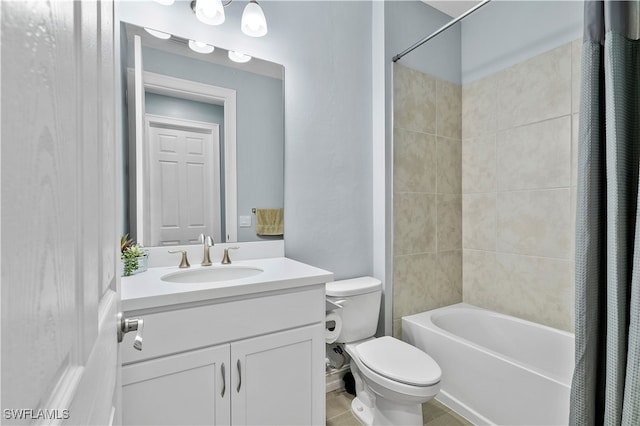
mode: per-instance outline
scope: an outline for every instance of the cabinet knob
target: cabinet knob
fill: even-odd
[[[134,341],[133,345],[134,349],[141,351],[143,339],[142,335],[144,326],[144,321],[140,318],[128,319],[130,318],[124,318],[122,312],[120,312],[117,317],[118,327],[118,343],[122,342],[124,335],[125,334],[131,331],[137,331]]]

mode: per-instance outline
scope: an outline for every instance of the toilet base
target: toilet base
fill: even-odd
[[[421,426],[423,425],[422,404],[403,404],[381,398],[376,398],[372,425],[390,425]]]
[[[399,404],[395,402],[382,400],[381,398],[376,398],[376,403],[374,407],[370,407],[365,404],[357,397],[352,400],[351,406],[351,410],[353,414],[360,423],[366,426],[391,425],[422,426],[423,422],[422,406],[418,404]]]
[[[365,405],[357,396],[352,400],[351,407],[352,413],[356,418],[362,425],[369,426],[373,424],[373,412],[372,408]]]

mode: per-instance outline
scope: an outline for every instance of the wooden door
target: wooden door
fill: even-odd
[[[234,425],[300,425],[323,424],[325,419],[324,392],[325,387],[324,366],[324,327],[318,324],[236,342],[231,345],[232,379],[232,419]]]
[[[2,384],[1,401],[4,424],[44,423],[107,424],[117,422],[119,410],[119,354],[116,336],[116,314],[120,305],[119,280],[115,270],[118,254],[116,179],[114,38],[114,4],[109,0],[98,1],[35,1],[1,2],[2,93],[1,154],[1,234]]]
[[[220,163],[220,150],[219,125],[212,123],[203,123],[147,114],[146,124],[147,144],[149,155],[149,187],[150,205],[149,212],[150,246],[171,246],[198,243],[198,237],[201,233],[212,236],[217,243],[221,240]]]

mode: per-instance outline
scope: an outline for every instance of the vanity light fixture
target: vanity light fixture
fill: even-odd
[[[229,59],[235,62],[240,63],[245,63],[251,60],[252,58],[251,56],[238,52],[229,50],[228,55]]]
[[[221,0],[193,0],[191,3],[191,8],[198,20],[207,25],[219,25],[225,22],[225,18],[224,7]],[[231,4],[230,0],[226,5]]]
[[[171,36],[170,34],[163,32],[144,27],[145,31],[155,37],[161,39],[165,40],[170,38]]]
[[[227,0],[224,4],[222,0],[192,0],[190,6],[197,19],[203,23],[209,25],[221,25],[225,20],[224,8],[230,4],[234,0]],[[263,11],[260,5],[255,0],[251,0],[245,7],[242,17],[241,24],[241,29],[244,34],[254,37],[261,37],[267,34],[267,22]],[[169,0],[160,0],[164,2]]]
[[[261,37],[267,34],[267,23],[262,9],[256,0],[251,0],[244,9],[241,22],[241,29],[244,34],[253,37]]]
[[[211,45],[201,42],[193,40],[189,40],[188,45],[190,49],[198,53],[207,54],[213,52],[215,48]]]

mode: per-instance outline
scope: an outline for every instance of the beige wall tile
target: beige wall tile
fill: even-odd
[[[570,189],[562,189],[498,193],[497,208],[497,251],[509,253],[569,259],[571,246],[570,195]]]
[[[461,195],[441,194],[437,196],[437,251],[460,250],[462,247],[462,199]]]
[[[434,135],[425,134],[396,128],[394,132],[394,192],[421,192],[436,193],[436,139]]]
[[[434,288],[436,279],[436,253],[422,253],[413,255],[397,256],[394,259],[393,311],[393,319],[398,319],[404,316],[422,312],[433,308],[435,304],[432,295],[432,289]]]
[[[496,141],[498,191],[503,190],[538,189],[570,186],[571,180],[571,116],[562,117],[499,132]]]
[[[461,86],[438,79],[436,82],[436,89],[437,93],[436,100],[436,121],[437,125],[436,134],[439,136],[443,136],[460,140],[462,131],[461,127],[462,119],[461,111],[462,105],[462,91]]]
[[[393,321],[392,336],[398,339],[402,340],[402,319],[394,319]]]
[[[576,233],[576,225],[577,203],[577,188],[572,186],[571,191],[570,218],[570,255],[569,257],[571,261],[575,259]]]
[[[431,194],[417,193],[399,193],[394,195],[394,255],[398,255],[427,252],[434,252],[436,249],[436,196]]]
[[[496,74],[499,82],[498,95],[498,129],[501,130],[560,116],[571,114],[571,43],[562,46],[506,69]]]
[[[461,151],[462,149],[460,140],[438,137],[437,140],[437,194],[461,194],[461,189],[462,172],[461,169]]]
[[[577,186],[578,155],[579,145],[579,114],[574,114],[572,117],[572,143],[571,166],[571,186]]]
[[[437,252],[436,284],[433,294],[433,298],[437,303],[439,307],[462,302],[462,250],[455,250],[453,251]]]
[[[463,252],[463,302],[479,306],[486,307],[495,296],[496,253],[493,251],[487,251],[469,250],[465,249]]]
[[[462,197],[463,208],[462,220],[463,234],[462,240],[464,249],[496,250],[496,193],[488,193],[486,194],[464,194]]]
[[[462,146],[462,193],[496,192],[496,153],[495,134],[490,134],[483,137],[463,141]]]
[[[573,329],[572,314],[574,304],[572,274],[573,262],[562,260],[498,253],[496,257],[496,285],[492,309],[511,315],[564,330]]]
[[[496,133],[496,113],[497,81],[495,76],[490,76],[465,85],[462,87],[462,138],[465,139],[473,138],[490,133]]]
[[[394,128],[402,128],[419,132],[435,134],[436,128],[436,79],[428,75],[395,63],[394,68]]]
[[[576,113],[579,112],[581,87],[581,72],[582,50],[583,43],[581,38],[576,40],[571,43],[572,55],[572,112]]]

